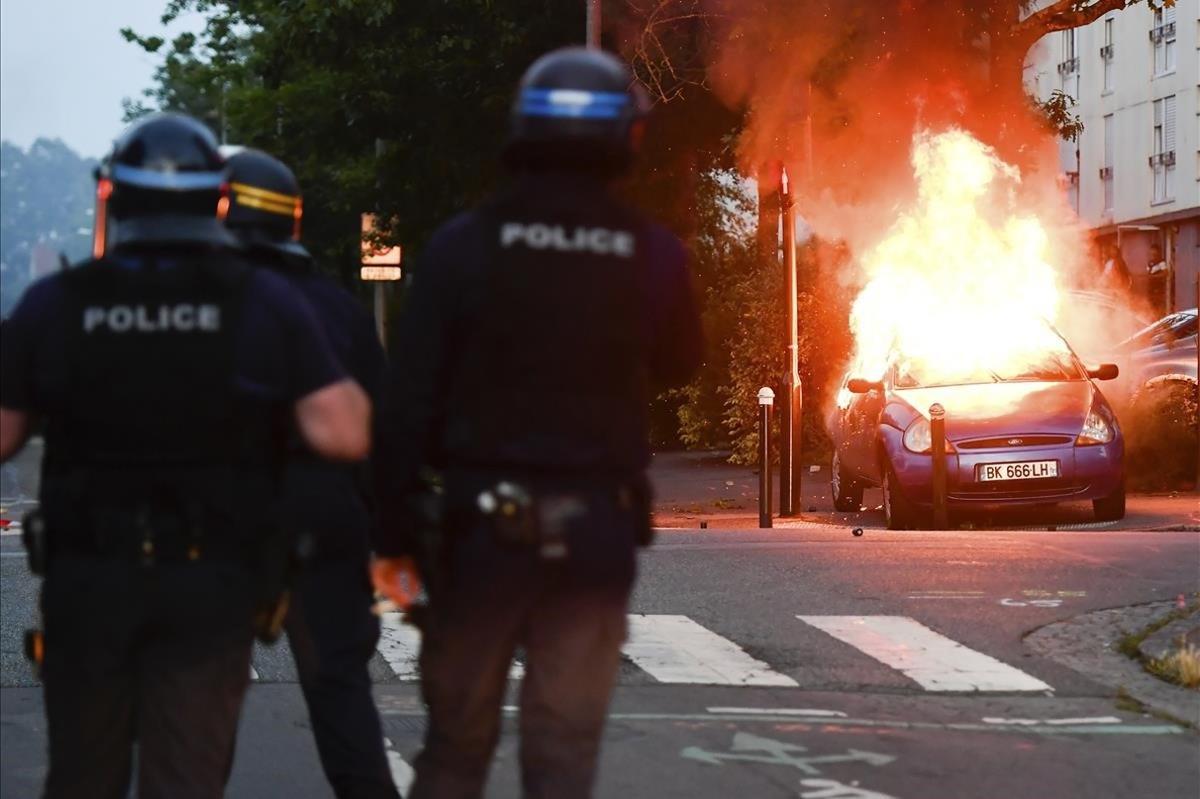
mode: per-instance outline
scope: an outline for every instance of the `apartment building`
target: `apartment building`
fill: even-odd
[[[1044,100],[1058,89],[1078,101],[1075,110],[1086,127],[1078,141],[1060,143],[1063,184],[1072,205],[1096,235],[1099,246],[1117,244],[1133,277],[1135,290],[1150,301],[1155,310],[1167,311],[1196,306],[1200,253],[1200,0],[1178,0],[1174,7],[1155,10],[1145,3],[1110,13],[1083,28],[1050,34],[1032,49],[1025,64],[1025,80],[1030,91]]]

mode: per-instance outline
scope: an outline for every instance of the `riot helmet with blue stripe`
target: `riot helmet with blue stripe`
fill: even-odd
[[[520,83],[511,111],[509,136],[504,153],[505,162],[513,168],[535,170],[543,169],[617,174],[632,163],[648,105],[644,93],[625,64],[617,58],[603,51],[572,47],[556,50],[541,57],[526,71]]]
[[[212,132],[199,121],[179,113],[159,113],[138,121],[122,134],[110,155],[97,170],[97,201],[93,253],[98,258],[110,249],[139,246],[186,245],[235,246],[235,242],[218,218],[227,207],[225,165]]]

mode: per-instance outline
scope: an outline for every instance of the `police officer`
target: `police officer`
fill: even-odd
[[[700,328],[682,246],[671,234],[621,204],[610,192],[611,183],[630,166],[643,123],[643,104],[630,73],[618,59],[597,51],[565,48],[542,57],[525,74],[514,102],[505,159],[513,174],[512,183],[476,210],[454,218],[432,237],[420,266],[398,334],[396,360],[379,413],[376,444],[383,519],[376,548],[382,559],[376,573],[379,590],[398,595],[389,572],[422,548],[406,523],[403,499],[417,492],[424,466],[441,469],[446,507],[445,548],[420,562],[426,584],[434,583],[420,655],[423,694],[430,714],[424,748],[417,760],[413,797],[480,796],[499,731],[500,709],[510,663],[518,646],[526,653],[519,720],[524,794],[532,798],[589,796],[607,706],[626,633],[626,609],[635,574],[635,545],[649,539],[647,404],[656,391],[686,382],[701,362]]]
[[[371,611],[373,599],[368,573],[370,517],[364,500],[365,464],[333,464],[296,440],[285,471],[283,516],[287,527],[310,534],[314,548],[293,589],[286,627],[324,771],[338,797],[398,797],[387,762],[379,717],[373,699],[367,666],[379,637],[379,619]],[[300,242],[302,202],[299,184],[290,169],[276,158],[255,149],[241,149],[228,158],[231,204],[225,221],[253,262],[285,277],[308,300],[337,356],[353,378],[371,394],[378,390],[386,361],[370,318],[350,293],[316,272],[312,258]]]
[[[125,797],[131,780],[133,742],[138,741],[138,794],[143,797],[218,797],[230,773],[237,719],[248,680],[253,633],[267,635],[279,608],[286,549],[274,514],[281,457],[280,431],[293,422],[310,448],[328,458],[360,460],[369,448],[369,400],[343,372],[304,299],[279,275],[251,268],[232,254],[233,240],[216,217],[226,208],[224,165],[210,131],[189,117],[164,113],[134,124],[98,171],[95,259],[31,286],[6,326],[0,363],[0,461],[19,451],[36,419],[46,423],[41,503],[48,553],[41,599],[45,647],[42,666],[50,755],[47,797]]]

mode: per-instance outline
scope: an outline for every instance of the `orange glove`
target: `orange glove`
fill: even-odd
[[[401,610],[406,610],[414,604],[421,590],[421,583],[417,567],[412,557],[376,557],[371,564],[371,576],[374,590],[395,604]]]

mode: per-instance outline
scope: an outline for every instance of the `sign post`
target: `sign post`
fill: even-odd
[[[377,333],[382,345],[386,350],[387,340],[386,302],[384,287],[387,282],[400,280],[402,276],[401,264],[402,252],[400,247],[377,248],[367,239],[375,230],[375,215],[363,213],[361,219],[362,242],[360,280],[374,282],[374,315]]]

